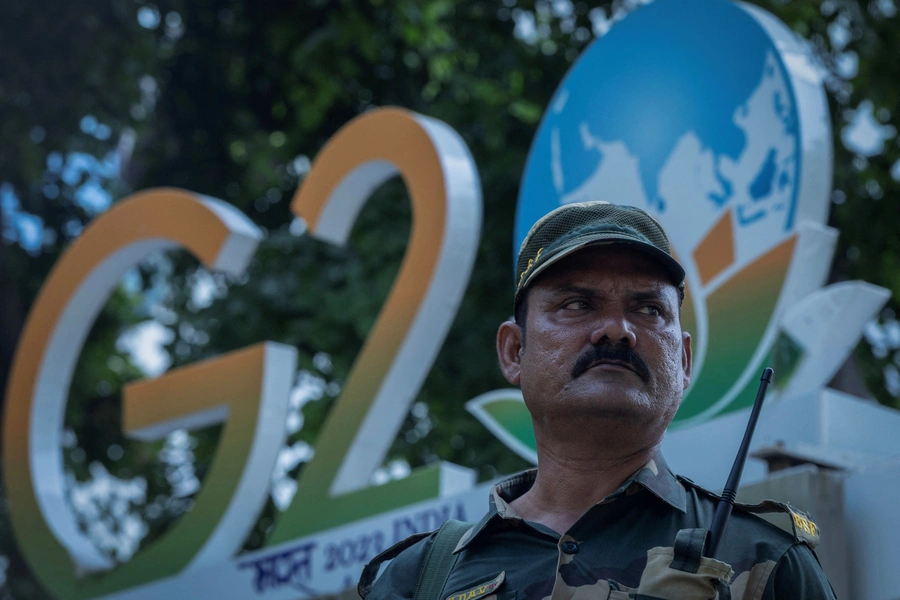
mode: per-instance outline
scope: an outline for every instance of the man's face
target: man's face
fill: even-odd
[[[536,421],[562,416],[600,416],[661,433],[673,418],[690,379],[691,365],[690,335],[681,331],[679,315],[679,295],[663,269],[651,260],[625,246],[590,246],[552,265],[528,287],[527,345],[521,345],[521,329],[513,323],[504,323],[498,335],[498,350],[504,374],[511,383],[521,385],[524,398]]]

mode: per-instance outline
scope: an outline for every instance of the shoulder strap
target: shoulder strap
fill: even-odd
[[[803,542],[813,549],[819,544],[819,528],[811,516],[807,513],[794,507],[787,503],[773,500],[766,500],[758,504],[750,505],[738,502],[734,503],[735,508],[754,514],[779,513],[785,513],[790,516],[794,539],[795,543]],[[703,488],[684,476],[675,476],[678,480],[716,500],[721,497]]]
[[[377,555],[368,563],[363,568],[357,588],[359,596],[363,599],[367,597],[373,586],[381,566],[386,561],[392,560],[405,550],[428,536],[433,532],[416,533],[410,536]]]
[[[803,542],[814,550],[820,541],[819,529],[811,515],[790,505],[791,504],[772,500],[766,500],[758,504],[752,505],[735,503],[738,507],[750,513],[759,514],[778,512],[786,513],[790,516],[795,542]]]
[[[433,543],[426,556],[421,568],[412,600],[442,600],[441,595],[458,556],[453,551],[464,534],[473,524],[452,519],[445,522],[437,532]]]

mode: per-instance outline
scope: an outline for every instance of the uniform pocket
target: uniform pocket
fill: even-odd
[[[701,556],[691,570],[686,571],[673,567],[675,554],[673,548],[656,547],[648,551],[648,562],[642,574],[637,593],[634,597],[638,600],[644,599],[675,600],[723,600],[731,597],[727,583],[731,578],[733,571],[729,565],[717,560]]]

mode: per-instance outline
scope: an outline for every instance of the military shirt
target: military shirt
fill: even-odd
[[[623,590],[636,589],[647,561],[647,551],[655,547],[671,547],[679,529],[710,527],[717,498],[688,481],[674,476],[659,453],[611,494],[591,508],[562,536],[546,526],[520,518],[509,504],[529,490],[535,481],[536,469],[507,478],[492,488],[488,513],[463,535],[454,551],[459,557],[444,589],[444,600],[556,600],[609,598],[611,589]],[[735,506],[715,557],[731,565],[734,571],[731,586],[733,600],[833,600],[835,595],[810,547],[791,534]],[[366,600],[411,599],[421,566],[434,538],[434,533],[404,551],[388,565]]]

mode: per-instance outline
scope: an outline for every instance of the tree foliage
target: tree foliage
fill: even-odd
[[[232,0],[88,1],[75,5],[54,0],[40,9],[9,1],[0,7],[0,115],[0,184],[5,204],[19,208],[0,212],[0,384],[5,388],[8,364],[26,312],[58,254],[104,206],[103,192],[117,199],[136,189],[168,185],[222,198],[239,208],[267,233],[246,274],[237,280],[207,273],[192,257],[176,252],[150,260],[121,285],[96,322],[80,358],[67,409],[65,463],[76,489],[98,477],[97,464],[113,478],[146,480],[144,495],[123,500],[146,528],[143,544],[157,538],[184,512],[215,451],[217,427],[155,445],[125,440],[120,427],[120,386],[141,375],[120,336],[151,317],[172,330],[164,351],[175,367],[268,339],[299,348],[299,369],[318,392],[296,407],[289,445],[311,445],[386,296],[406,246],[412,216],[402,183],[385,184],[365,207],[344,249],[300,236],[287,205],[318,151],[342,125],[374,106],[398,105],[444,121],[460,132],[478,164],[484,196],[484,224],[475,270],[452,329],[390,454],[414,467],[443,459],[476,469],[481,479],[525,467],[464,411],[464,402],[482,392],[506,386],[497,369],[493,346],[496,327],[511,311],[512,224],[520,177],[540,116],[564,74],[589,42],[635,6],[632,2],[465,1],[461,0],[261,3]],[[900,208],[900,149],[893,134],[900,123],[900,33],[893,1],[761,2],[810,43],[828,76],[828,97],[835,140],[835,172],[831,223],[842,232],[831,280],[862,279],[891,288],[895,299],[855,354],[872,392],[882,403],[898,405],[900,328],[894,316],[900,294],[900,242],[892,229]],[[8,558],[6,597],[44,598],[16,551],[5,512],[0,515],[0,552]],[[884,146],[864,149],[845,142],[855,119],[870,113]],[[258,548],[279,513],[273,500],[245,545]],[[38,244],[29,243],[16,214],[41,218]],[[106,505],[84,513],[99,520],[110,508]],[[289,466],[289,476],[303,468],[301,460]]]

